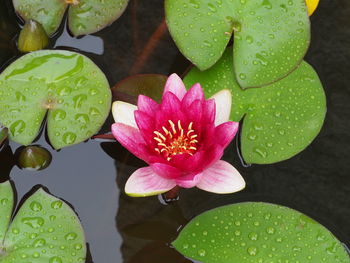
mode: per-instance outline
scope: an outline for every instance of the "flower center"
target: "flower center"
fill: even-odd
[[[192,155],[196,152],[197,148],[196,146],[198,142],[196,139],[198,136],[195,132],[192,127],[194,122],[190,122],[186,130],[182,126],[179,119],[176,126],[172,120],[168,120],[169,125],[168,129],[164,126],[162,126],[162,132],[154,131],[155,136],[154,139],[157,144],[155,151],[163,155],[169,162],[174,155],[182,154],[186,153]]]

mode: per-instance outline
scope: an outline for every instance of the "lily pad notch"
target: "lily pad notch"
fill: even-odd
[[[321,130],[326,115],[326,99],[322,84],[317,74],[309,64],[303,61],[296,70],[285,78],[263,88],[241,89],[233,73],[232,54],[228,48],[217,64],[204,72],[195,67],[185,76],[184,81],[187,87],[191,87],[194,83],[199,82],[203,87],[205,92],[208,97],[223,89],[230,89],[232,96],[231,120],[238,122],[243,119],[241,134],[241,151],[246,163],[269,164],[289,159],[303,150],[312,142]]]
[[[286,76],[300,64],[308,48],[310,41],[310,24],[305,0],[231,0],[223,1],[201,0],[165,0],[165,7],[167,23],[171,34],[180,51],[195,65],[202,71],[210,68],[218,61],[223,54],[233,34],[234,38],[234,44],[231,50],[233,57],[232,63],[235,69],[234,73],[239,85],[243,88],[258,87],[270,84]]]
[[[11,220],[14,207],[14,192],[10,182],[0,183],[0,261],[3,263],[27,263],[29,258],[32,262],[41,263],[53,263],[74,262],[81,263],[85,262],[86,254],[86,243],[84,233],[79,219],[73,210],[63,201],[49,194],[41,188],[28,198],[19,209],[13,219]]]
[[[105,121],[109,113],[111,105],[111,92],[109,84],[103,72],[88,58],[75,52],[54,50],[44,50],[30,53],[21,57],[4,70],[0,76],[0,123],[9,129],[9,138],[14,141],[23,145],[30,145],[37,136],[47,112],[47,133],[52,146],[57,149],[76,144],[88,139],[98,131]]]
[[[68,25],[70,30],[74,36],[84,35],[94,33],[101,30],[112,23],[120,17],[126,8],[129,0],[59,0],[44,0],[40,1],[32,0],[13,0],[13,4],[16,12],[26,21],[33,19],[41,23],[49,36],[56,32],[61,23],[67,8],[68,10]]]

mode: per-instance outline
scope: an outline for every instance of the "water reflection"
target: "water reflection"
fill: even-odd
[[[63,31],[59,36],[55,42],[54,44],[54,48],[60,49],[68,47],[71,48],[85,52],[87,52],[98,55],[102,55],[104,52],[104,43],[103,39],[97,36],[92,35],[88,35],[84,36],[78,38],[71,35],[69,33],[66,25],[65,24]]]
[[[100,147],[98,142],[90,141],[91,142],[79,144],[79,147],[74,147],[65,148],[58,152],[51,150],[53,157],[52,163],[46,170],[33,172],[33,171],[24,170],[14,167],[10,173],[10,177],[15,184],[19,200],[36,185],[42,185],[49,189],[52,194],[67,201],[72,204],[82,222],[90,248],[92,256],[92,260],[87,262],[122,262],[119,248],[121,245],[122,240],[116,228],[114,219],[118,205],[119,191],[115,183],[116,171],[113,158],[105,158],[105,154]],[[6,160],[5,154],[10,155],[11,150],[8,146],[3,154],[2,150],[0,157],[2,166],[5,162],[7,167],[0,167],[0,174],[3,175],[3,171],[10,170],[9,164]],[[49,149],[51,149],[43,136],[36,143]],[[11,143],[12,148],[16,149],[19,145]],[[9,156],[7,159],[9,161],[14,159]]]

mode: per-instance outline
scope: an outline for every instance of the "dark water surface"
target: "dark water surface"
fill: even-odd
[[[234,164],[247,181],[247,188],[240,193],[229,195],[215,195],[195,189],[183,190],[179,201],[167,206],[161,205],[156,197],[138,199],[127,197],[122,190],[128,177],[135,169],[144,166],[143,162],[132,156],[117,143],[91,141],[63,149],[56,153],[46,142],[44,134],[36,143],[50,149],[53,156],[52,164],[45,171],[35,172],[20,170],[16,165],[11,170],[14,160],[13,154],[19,145],[12,143],[0,152],[0,181],[11,179],[15,184],[19,200],[36,185],[43,185],[53,194],[69,202],[75,209],[82,221],[90,251],[88,262],[101,263],[155,263],[160,262],[177,263],[190,262],[166,245],[176,237],[177,229],[197,214],[212,208],[241,201],[265,201],[285,205],[300,211],[312,217],[327,227],[344,243],[350,245],[350,60],[350,0],[321,0],[318,10],[312,17],[312,43],[306,59],[317,71],[324,85],[327,95],[328,111],[325,124],[319,136],[307,149],[290,160],[271,165],[254,165],[245,169],[239,161],[235,142],[227,149],[225,159]],[[51,44],[55,47],[77,50],[90,57],[105,71],[109,79],[111,86],[132,73],[155,73],[168,74],[175,71],[181,74],[188,65],[179,53],[168,33],[161,37],[154,50],[142,68],[137,60],[151,35],[163,21],[163,0],[131,0],[128,8],[123,16],[110,27],[94,35],[76,39],[70,37],[63,27]],[[0,71],[17,55],[13,40],[19,31],[11,8],[10,1],[6,0],[4,5],[0,5]],[[107,132],[112,122],[110,117],[102,131]]]

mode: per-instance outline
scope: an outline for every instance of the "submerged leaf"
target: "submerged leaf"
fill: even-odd
[[[304,62],[290,75],[274,84],[261,88],[242,90],[234,77],[231,61],[232,57],[231,52],[227,50],[220,61],[209,70],[202,72],[195,68],[191,70],[184,80],[188,88],[196,82],[201,83],[208,97],[223,89],[230,89],[232,94],[232,101],[231,120],[236,121],[243,119],[241,135],[241,150],[245,161],[249,163],[257,163],[264,164],[278,162],[292,157],[307,147],[317,135],[322,127],[326,111],[326,102],[323,87],[316,73],[311,66]]]
[[[310,43],[310,25],[304,0],[291,1],[283,0],[231,0],[223,1],[201,0],[165,0],[165,6],[167,22],[170,32],[181,52],[201,70],[206,70],[215,64],[221,57],[231,37],[234,33],[233,62],[235,69],[234,73],[241,87],[245,88],[262,86],[274,82],[290,73],[302,60]]]
[[[222,207],[211,210],[200,215],[187,224],[173,244],[177,250],[187,257],[206,263],[230,263],[234,262],[245,263],[268,262],[299,262],[350,263],[350,258],[341,243],[324,227],[312,219],[301,213],[286,207],[265,203],[246,202]]]
[[[111,93],[107,79],[100,69],[88,58],[77,53],[66,51],[51,51],[47,50],[30,53],[22,57],[10,65],[0,76],[0,123],[9,128],[10,139],[24,145],[28,145],[36,138],[46,113],[48,111],[47,129],[49,138],[52,145],[56,149],[79,143],[89,138],[99,130],[109,113],[111,102]]]
[[[137,99],[139,95],[144,95],[149,97],[153,99],[158,102],[161,100],[164,88],[167,78],[167,76],[158,74],[141,74],[139,75],[135,75],[125,79],[116,84],[112,89],[113,97],[114,100],[118,100],[125,101],[129,103],[135,104],[137,103]]]
[[[3,263],[27,263],[30,256],[37,263],[42,263],[85,262],[86,248],[84,233],[82,227],[78,218],[72,209],[64,202],[40,189],[28,198],[20,208],[9,227],[8,222],[11,216],[12,207],[9,206],[13,203],[13,191],[9,182],[0,185],[0,238],[2,230],[6,231],[5,239],[1,238],[0,248],[4,252],[0,253],[0,261]],[[4,200],[7,200],[8,206],[3,209]],[[5,221],[2,215],[6,216]]]

